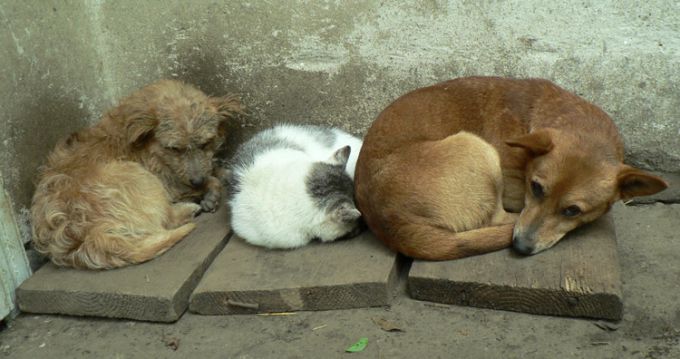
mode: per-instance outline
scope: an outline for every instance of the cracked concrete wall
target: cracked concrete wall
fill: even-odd
[[[354,133],[362,135],[378,112],[396,97],[412,89],[459,76],[486,75],[548,78],[601,106],[616,121],[626,141],[628,162],[647,168],[679,173],[680,169],[680,3],[676,1],[617,1],[613,0],[556,2],[514,0],[386,2],[376,0],[358,1],[132,1],[128,0],[64,2],[58,1],[22,2],[0,0],[0,41],[6,53],[0,59],[0,110],[4,116],[0,122],[1,170],[18,213],[29,206],[35,171],[56,139],[92,121],[119,98],[149,82],[165,77],[178,78],[195,84],[210,94],[240,93],[251,114],[233,124],[228,140],[234,145],[263,126],[282,121],[338,125]]]
[[[24,240],[29,239],[28,215],[36,171],[57,139],[85,125],[97,116],[98,111],[110,104],[103,100],[105,85],[96,80],[101,69],[101,64],[91,40],[92,36],[90,22],[81,4],[58,2],[30,2],[0,1],[0,44],[3,50],[0,63],[0,173],[11,196]]]

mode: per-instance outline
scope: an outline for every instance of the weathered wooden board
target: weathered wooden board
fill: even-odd
[[[58,268],[50,262],[44,266],[18,288],[17,293],[19,308],[27,312],[109,317],[162,322],[176,321],[187,309],[190,295],[209,265],[226,243],[230,231],[227,206],[222,206],[215,214],[201,214],[197,219],[198,227],[185,238],[164,254],[146,263],[108,271],[92,271]]]
[[[235,235],[221,254],[216,258],[192,296],[189,310],[196,313],[209,315],[224,314],[236,314],[353,308],[388,305],[391,288],[396,277],[396,256],[367,231],[355,238],[331,243],[312,243],[305,247],[293,250],[270,250],[250,245]]]
[[[24,249],[19,230],[17,226],[9,196],[5,190],[2,174],[0,172],[0,320],[15,314],[15,290],[30,274],[30,269]]]
[[[622,316],[622,299],[620,271],[613,220],[609,214],[597,221],[571,233],[553,248],[533,256],[526,257],[515,254],[510,249],[454,261],[438,262],[414,261],[407,280],[412,298],[435,302],[549,315],[598,318],[613,320],[620,320]]]

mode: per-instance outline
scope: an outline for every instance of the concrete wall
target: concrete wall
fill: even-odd
[[[413,88],[464,75],[493,75],[548,78],[600,105],[615,119],[625,137],[629,162],[656,170],[680,172],[680,3],[672,0],[626,1],[606,0],[584,1],[378,1],[190,1],[176,0],[154,1],[22,1],[0,0],[0,43],[5,52],[0,58],[0,168],[19,215],[26,219],[36,169],[58,138],[98,118],[101,112],[134,89],[159,78],[174,77],[194,83],[210,94],[239,92],[252,113],[233,125],[230,140],[235,144],[260,127],[278,121],[308,122],[339,125],[357,134],[363,133],[380,110],[397,96]]]

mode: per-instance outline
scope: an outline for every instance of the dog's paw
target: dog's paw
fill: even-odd
[[[192,211],[192,215],[195,216],[197,216],[203,209],[203,207],[202,206],[195,203],[186,203],[187,207]]]
[[[229,184],[232,175],[232,171],[230,169],[226,168],[221,168],[215,171],[215,176],[220,182],[223,186]]]
[[[219,202],[221,196],[219,192],[208,192],[201,201],[200,204],[201,207],[204,212],[215,212],[219,206]]]
[[[173,204],[172,209],[172,215],[174,226],[178,227],[193,221],[194,217],[200,213],[202,209],[201,205],[191,202],[181,202]]]

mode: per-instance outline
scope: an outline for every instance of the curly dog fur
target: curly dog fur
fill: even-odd
[[[163,253],[194,229],[193,216],[200,210],[215,211],[220,200],[221,183],[215,176],[214,152],[223,144],[225,123],[232,115],[243,110],[240,103],[234,96],[210,97],[192,86],[174,80],[163,80],[147,86],[124,99],[95,125],[72,134],[57,144],[41,171],[32,206],[33,244],[38,251],[49,256],[56,265],[92,269],[109,269],[147,261]]]

